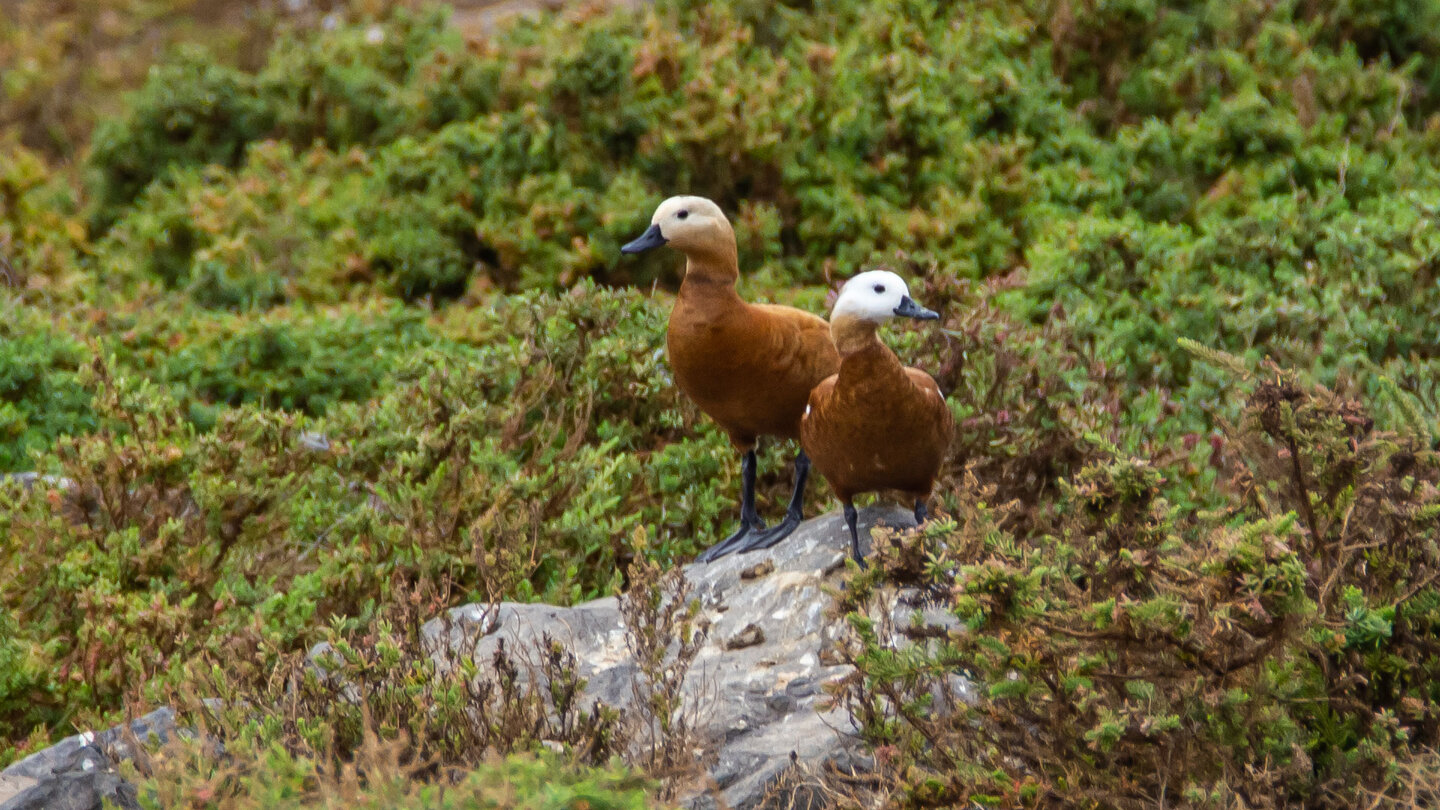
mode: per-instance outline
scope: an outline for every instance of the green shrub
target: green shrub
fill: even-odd
[[[387,143],[406,133],[465,119],[488,109],[495,95],[496,69],[467,59],[459,37],[444,27],[441,10],[417,13],[394,7],[383,23],[348,24],[330,32],[281,39],[272,49],[267,65],[255,76],[214,62],[198,51],[188,50],[156,67],[145,86],[131,99],[128,115],[98,127],[88,165],[96,201],[91,223],[102,232],[121,216],[153,180],[166,178],[171,168],[239,167],[248,145],[265,138],[282,138],[305,150],[317,142],[339,152],[353,145]]]
[[[293,639],[315,617],[313,602],[253,587],[292,567],[264,565],[274,530],[294,519],[343,505],[343,486],[306,475],[321,457],[298,441],[296,420],[282,415],[254,414],[229,418],[213,434],[197,437],[176,405],[152,386],[115,381],[100,362],[86,369],[85,388],[95,391],[94,409],[100,428],[92,434],[59,440],[50,458],[66,480],[6,490],[0,560],[13,575],[0,582],[0,601],[23,629],[22,644],[32,645],[23,678],[30,686],[0,695],[0,723],[9,737],[40,724],[52,726],[82,706],[96,713],[111,708],[128,687],[173,668],[191,651],[276,638]]]
[[[60,435],[86,433],[97,425],[89,405],[90,398],[79,378],[79,371],[87,353],[84,346],[65,330],[67,324],[51,322],[12,300],[7,304],[13,308],[12,317],[0,321],[0,472],[33,469],[32,453],[45,449]]]
[[[495,272],[495,253],[477,233],[475,169],[464,165],[455,154],[430,139],[420,144],[406,137],[379,152],[361,195],[350,213],[362,239],[365,259],[375,273],[406,301],[432,295],[452,299],[465,291],[476,268]],[[364,203],[377,198],[394,202],[383,207]]]
[[[1440,340],[1440,301],[1432,267],[1440,257],[1440,240],[1429,223],[1437,202],[1425,193],[1388,196],[1352,207],[1334,196],[1312,200],[1301,194],[1257,201],[1244,215],[1210,219],[1193,232],[1184,226],[1145,223],[1137,218],[1086,217],[1062,228],[1033,251],[1031,287],[1009,298],[1038,320],[1058,303],[1081,338],[1093,342],[1100,360],[1125,369],[1136,383],[1182,388],[1190,381],[1191,360],[1175,343],[1180,336],[1198,340],[1257,359],[1267,355],[1332,370],[1363,359],[1378,363],[1408,355]]]
[[[614,248],[638,231],[657,199],[681,189],[710,195],[735,215],[744,266],[771,285],[817,282],[834,267],[843,273],[900,249],[939,263],[944,275],[970,279],[1031,266],[1038,286],[1019,295],[1016,312],[1043,309],[1064,293],[1067,312],[1108,305],[1079,283],[1142,272],[1149,296],[1127,288],[1118,306],[1139,308],[1140,320],[1098,311],[1096,324],[1123,317],[1101,356],[1135,368],[1139,383],[1186,384],[1187,362],[1174,353],[1172,335],[1206,336],[1162,319],[1217,283],[1263,286],[1274,310],[1303,310],[1306,293],[1255,269],[1274,256],[1253,253],[1253,239],[1281,227],[1319,228],[1345,209],[1393,229],[1401,192],[1434,184],[1436,153],[1412,77],[1386,60],[1427,40],[1417,35],[1373,35],[1411,45],[1356,50],[1317,32],[1309,7],[1237,8],[1225,3],[1123,4],[1094,8],[975,4],[960,27],[930,2],[882,12],[855,0],[826,17],[791,8],[769,15],[749,5],[663,4],[653,12],[517,23],[484,46],[465,51],[436,15],[398,13],[308,39],[286,39],[246,92],[281,124],[267,131],[309,151],[304,161],[282,152],[254,159],[238,176],[176,173],[133,229],[116,240],[133,246],[147,272],[221,307],[346,296],[345,287],[377,281],[403,299],[458,297],[478,278],[507,288],[566,287],[585,276],[640,284],[674,277],[667,257],[619,260]],[[1390,30],[1397,13],[1342,8],[1325,19],[1356,31]],[[1095,242],[1125,240],[1134,268]],[[216,204],[204,187],[239,198],[218,204],[219,217],[193,216]],[[262,134],[238,125],[225,137],[249,144]],[[1320,259],[1311,283],[1345,271]],[[1272,336],[1263,326],[1245,339],[1270,350]],[[185,164],[238,162],[197,152]],[[298,235],[299,257],[280,250],[287,234]],[[1253,32],[1244,24],[1246,8],[1264,19]],[[1258,290],[1234,299],[1235,309],[1251,307]],[[146,131],[143,117],[117,127]],[[208,78],[165,77],[179,86]],[[1229,350],[1249,348],[1224,335]]]
[[[76,218],[76,195],[61,175],[53,170],[37,155],[22,147],[7,147],[0,137],[0,288],[11,288],[24,300],[62,300],[73,298],[84,277],[78,262],[85,251],[84,227]]]
[[[112,328],[125,330],[109,343],[117,362],[125,372],[166,385],[200,427],[208,428],[226,407],[249,405],[319,416],[339,403],[366,400],[388,386],[399,369],[411,363],[412,354],[442,342],[417,311],[390,306],[346,307],[314,310],[278,309],[258,317],[192,312],[117,316]]]
[[[996,508],[988,490],[968,491],[955,521],[888,542],[879,566],[944,600],[966,631],[899,651],[881,641],[880,629],[858,612],[849,617],[858,639],[851,650],[860,672],[842,693],[874,744],[888,746],[892,786],[910,801],[1028,806],[1126,806],[1165,794],[1179,806],[1351,806],[1367,791],[1402,790],[1398,764],[1436,744],[1435,638],[1440,631],[1440,560],[1434,540],[1440,515],[1440,464],[1426,437],[1378,431],[1361,404],[1300,383],[1292,375],[1267,371],[1268,380],[1252,382],[1246,413],[1222,452],[1234,472],[1227,511],[1184,511],[1163,499],[1161,470],[1146,460],[1116,455],[1094,462],[1063,481],[1055,522],[1035,543],[1021,542],[1002,527],[1018,503]],[[959,699],[950,674],[974,677],[979,694],[972,704]],[[863,604],[880,573],[852,580],[846,597]],[[1232,369],[1238,360],[1202,351]]]
[[[321,150],[298,154],[286,144],[267,141],[253,145],[244,163],[234,172],[221,167],[177,168],[165,181],[151,186],[100,245],[101,260],[109,267],[105,286],[129,297],[155,283],[184,292],[193,302],[205,307],[240,311],[262,309],[292,300],[329,304],[347,299],[352,282],[370,273],[352,215],[363,194],[363,161],[339,158]]]
[[[217,328],[173,353],[162,366],[164,379],[178,382],[180,388],[205,404],[233,406],[252,403],[262,406],[319,415],[338,402],[362,401],[370,397],[386,377],[405,362],[405,356],[424,347],[432,339],[417,312],[393,311],[366,318],[345,315],[330,318],[326,312],[297,317],[284,313],[262,320],[223,320],[216,323]]]
[[[103,122],[96,130],[89,162],[97,205],[91,223],[103,231],[152,182],[174,167],[216,164],[233,168],[242,160],[246,144],[272,131],[275,115],[256,95],[254,78],[237,70],[215,64],[198,52],[184,51],[181,57],[155,67],[145,87],[132,98],[128,116]]]
[[[267,63],[257,76],[257,94],[267,109],[273,110],[278,134],[303,148],[318,141],[339,152],[353,145],[383,144],[424,127],[435,128],[453,120],[463,120],[485,111],[495,96],[493,69],[471,65],[458,32],[443,23],[449,12],[436,5],[422,12],[411,11],[402,4],[388,4],[388,14],[378,21],[362,20],[311,36],[282,38],[271,51]]]
[[[668,563],[729,533],[738,488],[736,456],[717,430],[700,426],[662,371],[663,307],[634,293],[582,286],[562,295],[497,296],[473,312],[454,311],[434,329],[447,339],[426,348],[418,319],[402,313],[372,320],[236,322],[172,350],[163,320],[132,331],[132,346],[109,362],[88,362],[76,384],[91,400],[97,431],[58,441],[41,462],[73,483],[9,491],[0,518],[0,566],[21,575],[0,582],[0,602],[22,629],[21,649],[29,649],[25,691],[0,695],[0,735],[19,736],[38,724],[54,728],[82,705],[97,713],[114,710],[140,683],[181,681],[184,663],[200,653],[222,656],[240,681],[272,672],[277,657],[312,643],[331,616],[367,622],[390,597],[395,582],[450,581],[457,600],[542,598],[561,603],[602,596],[616,588],[635,554],[634,532],[645,528],[648,556]],[[788,490],[787,448],[770,445],[760,494],[778,505]],[[396,331],[415,329],[414,357],[401,360]],[[212,401],[230,405],[196,415],[196,407]],[[347,373],[366,393],[346,391]],[[315,418],[271,408],[324,412]]]
[[[330,783],[313,760],[276,751],[247,752],[236,759],[240,762],[217,774],[207,760],[208,754],[196,753],[188,764],[192,772],[182,777],[166,774],[141,780],[143,808],[166,808],[184,802],[213,807],[214,797],[224,795],[230,808],[373,808],[377,810],[508,808],[519,810],[566,810],[583,807],[599,810],[645,810],[653,805],[646,792],[647,781],[620,768],[577,768],[558,761],[555,757],[514,756],[482,763],[453,783],[433,784],[414,777],[412,764],[394,759],[394,753],[382,746],[360,762],[370,778],[363,786],[349,781]]]

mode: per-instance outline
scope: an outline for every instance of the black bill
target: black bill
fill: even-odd
[[[652,224],[641,236],[626,244],[621,247],[621,253],[632,254],[642,252],[657,247],[663,246],[668,241],[662,236],[659,224]]]
[[[938,313],[920,306],[914,300],[907,296],[903,296],[900,305],[894,309],[894,315],[907,317],[919,320],[932,320],[940,318]]]

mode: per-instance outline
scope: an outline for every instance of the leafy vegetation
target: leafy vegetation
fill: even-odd
[[[661,336],[679,265],[674,255],[619,256],[662,197],[683,190],[716,198],[737,226],[745,296],[822,309],[827,284],[877,262],[894,263],[942,326],[895,332],[896,351],[940,380],[960,426],[931,531],[896,541],[847,594],[854,606],[896,581],[919,588],[966,623],[966,635],[895,651],[879,630],[855,619],[857,676],[842,691],[888,769],[880,791],[907,807],[978,800],[1004,806],[1334,806],[1424,796],[1436,749],[1437,382],[1440,311],[1440,47],[1431,0],[1334,4],[1216,0],[830,3],[664,0],[641,9],[586,9],[505,23],[483,38],[462,36],[442,11],[399,3],[217,4],[188,0],[25,1],[0,30],[0,471],[41,473],[0,487],[0,740],[33,745],[80,724],[113,721],[129,699],[227,689],[256,704],[273,699],[271,675],[318,640],[376,651],[364,631],[388,620],[394,646],[408,643],[394,606],[434,583],[448,583],[433,608],[465,600],[582,600],[645,582],[729,529],[737,466],[728,445],[669,384]],[[354,802],[431,804],[427,785],[447,785],[446,801],[508,802],[488,786],[548,780],[590,803],[634,807],[639,783],[575,740],[558,759],[533,759],[539,738],[467,736],[459,720],[404,714],[404,696],[455,685],[401,674],[377,687],[369,719],[315,697],[281,730],[230,717],[235,769],[213,780],[196,764],[146,775],[156,796],[285,806],[343,787]],[[650,753],[627,761],[659,778],[678,764],[653,735],[687,736],[663,711],[648,718]],[[635,603],[654,631],[635,638],[653,660],[689,619]],[[981,684],[980,702],[929,721],[923,715],[961,672]],[[787,489],[783,447],[765,447],[759,498],[776,509]],[[655,672],[656,706],[673,700],[673,677]],[[454,763],[509,756],[468,777]]]
[[[622,765],[635,725],[631,718],[604,704],[580,705],[583,687],[574,656],[548,636],[532,648],[499,647],[485,662],[450,647],[439,659],[430,656],[425,624],[451,597],[444,584],[396,585],[396,600],[385,608],[385,617],[362,631],[331,624],[312,662],[299,654],[286,654],[269,678],[242,680],[218,664],[190,668],[180,688],[166,695],[201,735],[177,740],[127,765],[151,807],[219,802],[238,807],[374,806],[379,807],[646,807],[654,784]],[[441,618],[441,633],[475,644],[490,616],[465,626]],[[640,575],[631,602],[676,594],[656,577]],[[656,666],[673,668],[682,678],[688,665],[663,656]],[[217,762],[213,740],[225,740],[225,757]],[[256,713],[255,706],[277,707],[277,712]],[[219,700],[195,698],[197,689]]]
[[[893,542],[880,556],[892,578],[923,589],[963,621],[966,633],[897,651],[861,612],[850,615],[858,637],[850,652],[859,669],[840,694],[874,742],[887,748],[896,791],[922,804],[976,800],[1004,806],[1153,806],[1165,796],[1185,806],[1355,806],[1365,790],[1405,789],[1399,773],[1414,755],[1427,756],[1437,743],[1434,639],[1440,559],[1435,539],[1440,510],[1439,470],[1431,436],[1378,431],[1362,405],[1273,369],[1235,392],[1249,395],[1243,417],[1218,447],[1230,508],[1193,514],[1162,496],[1162,472],[1151,462],[1103,447],[1096,459],[1063,482],[1053,521],[1027,543],[1005,528],[1018,503],[998,504],[978,482],[954,521]],[[979,685],[980,697],[969,704],[957,697],[950,673],[964,673]],[[851,581],[856,604],[882,596],[872,587],[881,574],[868,574]],[[929,711],[938,694],[959,709],[947,715]],[[1202,351],[1234,368],[1235,358]]]

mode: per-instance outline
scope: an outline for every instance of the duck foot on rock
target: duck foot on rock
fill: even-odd
[[[748,524],[742,519],[742,524],[732,535],[708,548],[696,557],[696,561],[707,563],[720,558],[740,549],[741,545],[756,533],[763,533],[766,528],[764,523],[756,519],[753,524]]]
[[[757,460],[753,449],[746,453],[742,461],[742,482],[741,525],[732,535],[707,549],[696,558],[697,562],[710,562],[734,551],[753,532],[762,532],[766,527],[757,515],[754,500],[754,494]]]
[[[811,463],[807,455],[801,450],[795,460],[795,475],[792,496],[784,519],[773,528],[753,534],[738,549],[740,553],[771,548],[793,533],[803,521],[803,501]]]

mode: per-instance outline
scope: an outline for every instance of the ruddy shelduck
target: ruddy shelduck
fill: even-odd
[[[855,560],[863,567],[853,497],[863,493],[895,489],[913,498],[916,522],[925,522],[926,504],[954,433],[953,418],[935,381],[927,372],[905,366],[877,335],[878,326],[896,315],[922,320],[938,319],[937,313],[924,308],[910,298],[907,285],[898,275],[884,269],[857,274],[844,285],[833,307],[830,325],[841,359],[839,372],[821,381],[810,394],[801,425],[802,448],[842,502]]]
[[[741,526],[729,537],[704,551],[698,559],[707,562],[731,552],[771,547],[793,531],[802,519],[804,494],[810,463],[803,450],[796,456],[794,489],[784,521],[767,531],[755,508],[756,445],[760,436],[799,439],[801,419],[812,387],[839,369],[839,357],[825,319],[792,307],[747,303],[734,290],[739,274],[735,235],[727,218],[714,202],[697,196],[677,196],[663,201],[653,215],[650,227],[639,237],[620,248],[625,253],[637,253],[664,245],[678,250],[686,256],[685,273],[667,325],[667,354],[677,386],[726,433],[733,446],[742,453]]]

